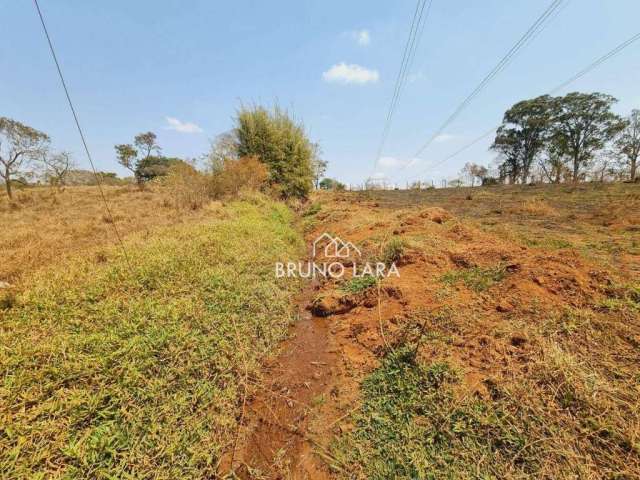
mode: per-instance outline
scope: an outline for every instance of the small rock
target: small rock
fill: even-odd
[[[11,288],[11,284],[7,283],[9,282],[0,281],[0,289],[6,289]]]

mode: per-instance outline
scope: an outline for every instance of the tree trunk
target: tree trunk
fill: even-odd
[[[630,180],[633,182],[637,181],[636,180],[637,159],[637,158],[638,157],[631,159],[631,163]]]
[[[573,175],[572,179],[573,183],[578,183],[579,171],[579,159],[576,157],[574,157],[573,162]]]
[[[7,194],[9,199],[11,200],[12,198],[12,191],[10,178],[7,175],[7,177],[5,180],[5,185]]]

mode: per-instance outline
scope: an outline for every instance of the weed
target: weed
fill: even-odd
[[[302,214],[303,217],[307,217],[315,215],[320,212],[321,208],[321,204],[319,203],[312,203]]]
[[[346,292],[354,294],[362,292],[370,288],[376,284],[376,278],[370,275],[366,275],[361,277],[355,277],[350,279],[341,285],[341,289]]]
[[[402,239],[398,238],[393,238],[385,244],[380,255],[379,261],[384,263],[385,265],[390,266],[392,264],[400,261],[404,253],[406,247],[406,243]]]
[[[477,292],[481,292],[486,290],[495,284],[503,280],[507,274],[504,266],[499,266],[487,268],[475,267],[465,268],[467,269],[449,271],[440,278],[443,283],[454,284],[461,281],[469,288]]]
[[[459,381],[457,375],[447,363],[419,364],[416,359],[415,350],[412,346],[405,346],[389,354],[383,361],[381,366],[366,378],[362,384],[362,406],[353,416],[354,430],[334,443],[332,453],[346,471],[358,472],[357,478],[378,479],[503,478],[505,473],[514,468],[521,472],[534,471],[537,463],[532,454],[535,448],[523,452],[528,440],[524,432],[512,424],[513,420],[499,405],[491,405],[476,399],[456,400],[453,389]],[[517,461],[512,468],[511,461],[517,456]],[[492,459],[481,463],[480,458]]]

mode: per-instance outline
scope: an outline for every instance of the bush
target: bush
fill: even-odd
[[[242,190],[259,190],[266,183],[268,176],[268,171],[266,166],[255,157],[244,157],[237,160],[225,159],[222,169],[213,175],[211,185],[211,189],[212,195],[216,198],[228,196],[235,196]]]
[[[346,186],[342,183],[334,179],[330,178],[325,178],[320,181],[319,185],[320,189],[325,190],[329,190],[342,191],[346,190]]]
[[[269,171],[268,181],[283,198],[306,198],[312,189],[313,175],[311,163],[313,148],[302,126],[294,122],[287,113],[277,107],[270,111],[262,107],[255,107],[251,109],[243,108],[239,112],[237,118],[237,126],[234,132],[237,143],[237,153],[239,157],[256,157],[268,167]]]
[[[184,161],[178,158],[159,156],[149,156],[140,160],[137,165],[135,171],[136,178],[144,182],[151,180],[157,177],[167,176],[173,166],[181,164],[188,166]]]
[[[170,167],[164,182],[168,189],[176,207],[195,210],[201,207],[208,199],[210,191],[210,183],[207,176],[199,172],[192,166],[184,162],[179,162]]]

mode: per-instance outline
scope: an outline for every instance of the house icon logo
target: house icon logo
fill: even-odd
[[[324,233],[316,238],[312,247],[312,257],[314,258],[322,252],[326,258],[348,258],[356,255],[361,257],[361,252],[353,243],[344,241],[338,237],[334,237],[326,233]]]

